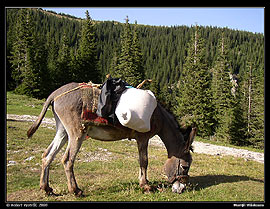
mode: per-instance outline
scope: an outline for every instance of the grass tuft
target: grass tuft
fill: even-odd
[[[190,169],[190,183],[184,193],[180,194],[172,193],[171,186],[167,182],[164,176],[164,164],[167,158],[167,153],[165,148],[150,145],[148,149],[149,157],[148,177],[151,185],[157,188],[153,193],[145,194],[139,186],[138,177],[139,166],[137,146],[136,142],[132,141],[103,142],[89,139],[84,142],[76,159],[74,169],[75,175],[79,186],[84,192],[85,197],[77,198],[68,192],[66,177],[61,161],[62,156],[64,153],[66,146],[60,151],[51,165],[50,174],[50,185],[58,196],[46,196],[44,192],[39,189],[39,180],[41,168],[41,158],[42,154],[54,138],[55,131],[41,126],[30,140],[25,134],[32,123],[27,122],[7,121],[6,128],[7,137],[6,142],[6,201],[81,201],[85,202],[92,201],[175,201],[183,202],[188,201],[264,201],[264,165],[253,161],[246,161],[243,159],[230,156],[215,156],[193,153],[193,162]],[[37,100],[7,92],[7,107],[8,113],[19,114],[38,115],[42,107],[43,101]]]

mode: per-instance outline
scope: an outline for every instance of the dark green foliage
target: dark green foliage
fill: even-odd
[[[180,77],[180,82],[177,112],[177,114],[180,118],[182,126],[186,126],[196,124],[199,130],[198,134],[202,136],[208,136],[212,134],[212,109],[210,89],[210,73],[208,69],[207,63],[205,61],[205,46],[204,41],[201,37],[197,26],[196,26],[194,34],[190,42],[189,43],[188,52],[181,76]]]
[[[121,35],[121,50],[120,55],[118,59],[119,60],[117,65],[115,69],[112,69],[112,77],[120,78],[128,82],[129,81],[128,77],[130,73],[131,72],[135,70],[135,66],[133,62],[132,51],[132,34],[130,26],[128,22],[129,21],[127,17],[126,19],[126,22],[123,29],[123,33]]]
[[[34,97],[45,98],[54,90],[62,85],[72,81],[85,82],[91,80],[97,83],[103,82],[107,73],[113,74],[117,68],[120,78],[124,72],[127,81],[135,86],[145,78],[150,78],[154,82],[143,87],[151,89],[164,107],[180,116],[183,124],[196,122],[199,127],[199,134],[205,136],[214,136],[219,140],[240,145],[249,145],[262,148],[264,143],[264,35],[225,28],[196,26],[199,36],[198,43],[200,47],[194,64],[194,53],[191,46],[194,41],[195,27],[181,26],[166,27],[162,26],[151,26],[114,22],[116,21],[93,21],[87,12],[85,20],[38,9],[21,9],[7,8],[6,13],[6,41],[6,72],[7,90],[14,90],[19,93],[26,94]],[[229,78],[226,74],[233,75],[237,80],[232,98]],[[220,53],[222,35],[226,45],[225,55]]]
[[[141,50],[141,48],[138,35],[137,26],[137,22],[135,22],[135,27],[134,27],[132,43],[133,56],[133,60],[135,67],[135,69],[133,73],[135,81],[134,83],[137,84],[138,82],[138,84],[144,79],[145,75],[143,64],[143,56]]]
[[[250,143],[248,143],[247,136],[247,124],[245,119],[243,115],[243,110],[240,103],[240,99],[237,99],[233,110],[232,119],[231,117],[232,122],[230,128],[230,143],[237,145],[250,145]]]
[[[230,137],[231,139],[230,133],[231,133],[230,129],[232,121],[232,119],[235,97],[232,89],[236,87],[233,86],[233,79],[232,81],[233,76],[230,70],[230,66],[227,58],[228,54],[227,46],[225,38],[223,33],[218,43],[217,56],[214,66],[212,70],[212,78],[211,87],[213,102],[213,117],[215,121],[215,139],[221,141],[230,142]]]
[[[264,146],[264,117],[265,119],[264,110],[264,68],[258,66],[257,69],[254,69],[254,75],[252,92],[253,98],[251,102],[251,107],[250,124],[249,129],[250,127],[249,135],[251,144],[255,147],[263,148]]]
[[[255,147],[263,148],[264,144],[264,68],[261,66],[257,66],[252,62],[248,60],[246,67],[247,71],[241,78],[239,85],[239,98],[238,96],[239,103],[239,107],[240,111],[238,115],[243,121],[242,127],[245,129],[245,141],[241,142],[244,144],[250,144]],[[241,139],[235,137],[235,141],[240,141]]]
[[[141,49],[143,61],[143,66],[146,78],[151,78],[158,81],[162,88],[166,85],[170,85],[178,82],[183,66],[187,52],[187,44],[192,36],[193,29],[187,26],[172,26],[174,27],[137,25],[136,30]],[[214,67],[214,63],[216,56],[216,47],[221,33],[223,32],[225,37],[227,37],[228,55],[228,59],[231,65],[232,74],[238,74],[242,71],[245,71],[245,59],[252,55],[256,65],[264,63],[264,36],[261,34],[257,34],[225,28],[209,27],[198,27],[201,31],[201,37],[205,40],[206,50],[205,58],[210,68]],[[48,51],[55,49],[57,53],[54,57],[54,62],[58,55],[63,34],[66,33],[70,47],[72,52],[71,56],[75,56],[78,52],[79,40],[79,33],[81,28],[80,19],[64,18],[42,10],[32,9],[33,18],[36,20],[35,30],[40,32],[40,36],[46,36],[47,43],[46,47]],[[95,24],[95,36],[98,62],[97,67],[101,72],[103,80],[107,73],[111,72],[111,63],[116,51],[119,57],[121,50],[120,35],[123,28],[123,24],[113,21],[103,21],[97,22],[93,21]],[[7,53],[9,53],[17,30],[14,24],[18,18],[17,17],[18,9],[7,9],[7,39],[8,47]],[[48,65],[55,66],[52,59],[48,59]],[[12,69],[7,68],[8,74]],[[135,26],[130,24],[131,30]]]
[[[25,94],[29,96],[38,97],[42,98],[47,92],[45,87],[48,83],[47,76],[47,68],[46,64],[47,55],[45,47],[44,39],[38,39],[39,34],[34,31],[34,21],[32,17],[30,9],[19,9],[18,12],[18,19],[16,23],[17,32],[14,43],[12,47],[10,61],[12,65],[11,67],[14,69],[11,74],[16,84],[16,88],[15,91],[20,94]]]
[[[72,77],[73,81],[80,82],[87,82],[91,80],[92,82],[96,83],[100,83],[101,81],[101,77],[100,72],[97,68],[97,57],[94,27],[94,26],[93,22],[89,15],[88,11],[86,11],[86,19],[83,21],[82,26],[81,32],[78,52],[76,58],[74,63],[73,61],[72,72]]]
[[[124,80],[128,83],[133,86],[137,86],[143,80],[144,76],[144,70],[142,64],[142,55],[141,50],[139,44],[138,35],[136,29],[134,29],[133,33],[132,33],[130,25],[128,22],[128,18],[127,16],[123,32],[121,36],[121,50],[119,58],[118,57],[114,57],[113,61],[111,66],[115,69],[111,69],[111,73],[112,77],[120,78]]]
[[[55,88],[59,88],[61,86],[65,84],[73,81],[71,61],[70,50],[68,39],[65,31],[64,33],[60,43],[60,48],[58,52],[58,58],[59,59],[55,60],[55,69],[53,69],[54,77],[53,75],[54,86]]]
[[[29,22],[30,16],[27,10],[18,10],[18,20],[16,23],[17,33],[15,37],[14,43],[12,46],[11,52],[12,56],[10,56],[10,61],[12,65],[11,67],[13,68],[12,74],[12,78],[16,81],[16,86],[17,88],[20,84],[21,86],[21,80],[26,76],[24,75],[27,71],[31,70],[30,65],[30,59],[34,57],[29,55],[32,51],[33,40],[33,36],[28,32],[31,30],[31,26],[32,22]]]

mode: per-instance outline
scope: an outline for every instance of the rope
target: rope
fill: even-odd
[[[67,94],[80,88],[81,88],[80,84],[79,86],[74,88],[59,95],[54,98],[54,102],[55,101],[59,98],[65,95],[66,94]]]
[[[95,84],[90,81],[89,83],[80,83],[79,86],[74,88],[59,95],[54,98],[54,102],[55,101],[61,97],[71,92],[84,87],[87,86],[91,86],[92,88],[94,87],[99,88],[99,87],[103,85],[101,84]],[[144,83],[148,82],[152,82],[152,80],[148,79],[145,80],[140,84],[136,87],[137,89],[141,88],[144,84]],[[109,74],[105,77],[109,78],[110,76],[110,74]]]
[[[79,86],[65,92],[55,97],[54,100],[55,101],[66,94],[67,94],[78,89],[86,87],[95,88],[99,88],[99,87],[103,85],[101,84],[95,84],[90,81],[91,82],[85,83],[79,83]]]

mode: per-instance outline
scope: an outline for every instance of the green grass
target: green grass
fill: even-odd
[[[59,196],[46,196],[43,191],[39,191],[39,180],[41,168],[41,157],[44,151],[51,142],[55,134],[55,131],[47,128],[40,127],[31,139],[27,139],[26,132],[32,123],[26,122],[7,121],[6,131],[7,135],[6,160],[9,165],[6,168],[6,197],[8,201],[124,201],[264,201],[264,165],[259,163],[229,156],[215,156],[193,153],[193,162],[189,173],[191,177],[187,191],[180,195],[171,192],[171,187],[164,176],[164,164],[167,158],[167,153],[165,148],[153,146],[149,146],[149,157],[148,178],[151,185],[163,187],[162,191],[157,190],[149,194],[144,194],[138,183],[138,172],[139,168],[137,147],[136,142],[130,141],[103,142],[89,139],[84,142],[76,159],[74,170],[79,187],[84,191],[85,196],[78,199],[68,192],[66,178],[61,160],[65,150],[66,146],[60,151],[51,165],[50,176],[50,185]],[[41,110],[44,101],[37,100],[23,96],[19,96],[9,92],[7,94],[7,113],[12,114],[21,114],[38,115]],[[105,159],[101,161],[96,157],[98,156]],[[52,113],[49,110],[45,117]],[[35,107],[31,106],[34,103]]]
[[[42,109],[45,99],[41,100],[29,97],[25,95],[18,95],[10,91],[8,92],[7,93],[7,103],[6,101],[7,107],[7,114],[11,114],[24,115],[24,114],[38,116],[40,113]],[[235,148],[239,148],[246,149],[252,151],[264,153],[264,150],[250,147],[242,147],[236,146],[222,142],[214,141],[206,139],[200,137],[196,137],[196,141],[199,141],[217,145],[226,146]],[[53,114],[51,110],[51,107],[49,107],[45,117],[52,118]]]
[[[16,165],[11,165],[7,167],[7,200],[10,201],[121,201],[264,201],[264,165],[253,161],[245,161],[244,159],[227,156],[213,156],[193,153],[193,162],[190,171],[190,184],[187,191],[180,195],[171,192],[171,188],[164,176],[163,166],[167,158],[167,154],[165,148],[153,146],[149,146],[149,166],[148,173],[150,184],[155,186],[159,185],[163,187],[163,191],[155,191],[154,193],[144,194],[138,184],[138,155],[136,142],[130,141],[103,142],[90,139],[84,142],[76,160],[74,169],[79,187],[84,191],[85,197],[77,198],[68,193],[65,174],[62,165],[60,161],[65,149],[61,150],[56,157],[52,164],[50,172],[50,185],[59,196],[46,196],[43,192],[39,190],[39,181],[41,160],[41,156],[43,152],[50,143],[54,136],[54,131],[52,130],[40,127],[31,140],[26,138],[26,131],[32,123],[7,121],[7,163],[11,161],[16,161]],[[90,160],[96,154],[102,156],[107,155],[106,161]],[[30,160],[25,160],[31,156],[35,157]]]
[[[7,92],[6,97],[6,106],[7,114],[27,115],[33,115],[37,116],[39,115],[46,100],[45,99],[41,100],[40,100],[26,96],[27,95],[19,95],[15,94],[12,92]],[[51,108],[49,108],[46,114],[46,118],[47,116],[48,118],[53,117],[53,112],[52,114]]]

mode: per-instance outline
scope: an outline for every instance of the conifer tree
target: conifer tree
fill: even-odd
[[[111,61],[110,66],[109,72],[112,76],[113,78],[114,76],[116,78],[121,77],[121,75],[118,68],[119,62],[119,58],[116,51],[115,50],[114,55]]]
[[[189,43],[187,55],[180,78],[180,82],[178,102],[178,106],[176,110],[177,115],[180,116],[180,124],[183,126],[194,124],[198,127],[198,135],[205,136],[210,136],[212,133],[212,110],[210,90],[210,75],[208,69],[207,63],[205,61],[205,45],[204,41],[201,37],[197,26],[196,25],[194,35]]]
[[[119,63],[113,71],[112,76],[120,78],[124,80],[128,83],[133,86],[137,86],[142,80],[144,76],[144,74],[142,64],[142,56],[141,51],[139,46],[138,37],[136,30],[135,30],[133,34],[132,33],[131,28],[128,22],[129,22],[129,20],[127,16],[123,32],[121,35],[121,50],[120,55],[118,60],[117,60]]]
[[[223,33],[218,45],[217,56],[214,67],[212,70],[212,81],[211,86],[213,102],[213,108],[214,106],[213,113],[214,113],[213,117],[215,121],[215,135],[217,140],[221,140],[226,142],[230,142],[230,127],[232,123],[232,118],[234,103],[234,98],[231,90],[233,86],[230,77],[231,73],[229,67],[229,63],[227,57],[228,52],[227,47]]]
[[[252,86],[253,86],[251,90],[252,99],[250,102],[250,107],[251,111],[250,111],[249,132],[249,140],[252,145],[257,148],[264,148],[264,95],[264,67],[260,66],[258,66],[253,69],[253,81]]]
[[[244,111],[242,106],[240,97],[239,90],[236,92],[236,96],[235,105],[233,109],[232,116],[232,121],[230,129],[230,142],[231,144],[240,145],[250,145],[247,140],[247,132],[246,128],[247,126],[246,121],[243,114]]]
[[[55,40],[49,32],[48,32],[46,36],[47,41],[47,45],[46,47],[48,52],[47,61],[47,66],[50,76],[51,74],[51,78],[53,82],[54,83],[55,83],[55,72],[57,68],[57,62],[58,52],[59,50]],[[54,89],[56,87],[53,85]]]
[[[119,59],[119,64],[113,75],[113,76],[118,77],[133,85],[132,76],[131,72],[134,72],[135,70],[135,66],[133,61],[132,44],[132,35],[131,28],[128,22],[129,22],[129,20],[127,16],[123,32],[121,35],[121,51]]]
[[[12,90],[16,88],[16,92],[37,97],[45,97],[48,92],[70,81],[86,82],[93,79],[89,73],[96,72],[90,65],[84,65],[82,60],[88,60],[89,56],[81,56],[87,51],[87,47],[81,46],[91,46],[91,44],[83,44],[82,25],[87,22],[71,17],[56,15],[36,9],[29,9],[7,8],[6,13],[6,52],[7,56],[6,65],[6,72],[7,90]],[[233,94],[235,102],[231,119],[230,134],[230,141],[239,145],[250,145],[263,148],[264,136],[264,34],[207,26],[200,28],[201,35],[197,41],[198,46],[200,37],[205,39],[206,53],[201,55],[204,59],[203,63],[214,69],[221,65],[217,58],[219,52],[218,39],[223,31],[228,49],[227,59],[230,63],[230,75],[236,76],[238,87]],[[145,75],[158,83],[149,85],[154,89],[158,88],[156,95],[169,108],[175,104],[170,101],[175,96],[168,91],[180,80],[177,95],[184,100],[184,95],[189,94],[189,98],[181,108],[182,121],[202,121],[200,126],[209,124],[209,119],[194,119],[205,113],[198,114],[193,110],[189,113],[184,111],[196,105],[201,112],[201,106],[195,102],[201,98],[197,96],[198,76],[194,69],[201,69],[201,67],[195,67],[195,62],[187,62],[186,54],[187,44],[192,36],[193,51],[195,46],[194,37],[194,27],[180,26],[167,27],[163,26],[140,26],[130,25],[130,40],[131,46],[127,47],[132,55],[132,63],[136,66],[136,39],[143,55]],[[96,48],[103,79],[108,71],[120,65],[121,52],[120,33],[123,38],[123,29],[127,25],[117,22],[105,21],[93,25],[97,44]],[[221,110],[225,111],[228,103],[221,105],[220,101],[224,101],[218,95],[223,95],[223,89],[229,89],[217,85],[213,91],[213,84],[217,79],[214,70],[212,76],[213,80],[211,88],[214,97],[213,102],[219,102],[218,108],[213,107],[212,111],[215,122],[215,130],[222,138],[222,131],[228,130],[221,128],[227,126],[229,121],[221,121],[228,117],[221,117],[222,120],[218,119],[217,114],[222,115]],[[189,93],[181,92],[187,84],[182,83],[182,79],[189,81],[195,75],[191,83]],[[70,56],[66,56],[65,37],[67,37]],[[120,76],[125,72],[125,68],[117,68]],[[69,74],[67,70],[70,63],[72,67]],[[139,67],[134,67],[135,73],[139,71]],[[195,55],[188,51],[190,57]],[[191,68],[191,73],[186,70]],[[208,104],[212,104],[210,98]],[[113,56],[115,50],[117,55]],[[206,108],[210,108],[207,103]]]
[[[249,60],[246,65],[246,72],[242,74],[242,76],[239,85],[239,96],[241,112],[239,112],[239,117],[243,118],[243,123],[242,125],[245,131],[241,139],[235,139],[234,141],[239,140],[242,144],[249,145],[260,148],[263,148],[264,144],[264,72],[262,67],[257,67],[253,62]]]
[[[142,54],[140,45],[138,36],[137,25],[137,21],[135,21],[135,24],[133,34],[132,46],[133,54],[133,61],[135,65],[134,78],[136,80],[135,83],[139,83],[144,79],[145,75],[144,76],[143,60],[143,56]]]
[[[63,85],[72,81],[71,67],[70,65],[71,59],[70,54],[70,50],[66,32],[65,31],[61,40],[58,58],[57,61],[57,68],[55,74],[55,82],[56,88],[57,88]]]
[[[30,11],[30,9],[19,9],[19,17],[17,20],[17,32],[15,42],[13,46],[11,54],[11,61],[13,69],[12,76],[16,83],[16,92],[21,94],[25,94],[31,96],[37,96],[37,91],[39,91],[38,87],[39,83],[38,79],[39,77],[39,69],[36,69],[35,66],[38,63],[35,63],[36,53],[37,48],[35,48],[37,43],[34,39],[34,26]]]
[[[82,26],[78,52],[75,63],[74,62],[72,68],[73,81],[82,82],[87,82],[91,80],[92,82],[96,83],[100,83],[101,81],[101,77],[100,72],[97,68],[97,48],[95,38],[94,24],[89,14],[88,9],[86,12],[86,19],[83,21]]]
[[[51,78],[50,74],[48,70],[47,63],[48,52],[46,48],[46,42],[44,38],[39,34],[41,33],[34,33],[34,41],[33,45],[34,51],[34,56],[33,60],[34,60],[32,67],[33,67],[33,71],[36,75],[36,77],[32,79],[37,81],[35,86],[32,90],[33,92],[33,96],[37,98],[45,98],[49,96],[49,95],[54,89],[51,88],[52,85]]]

